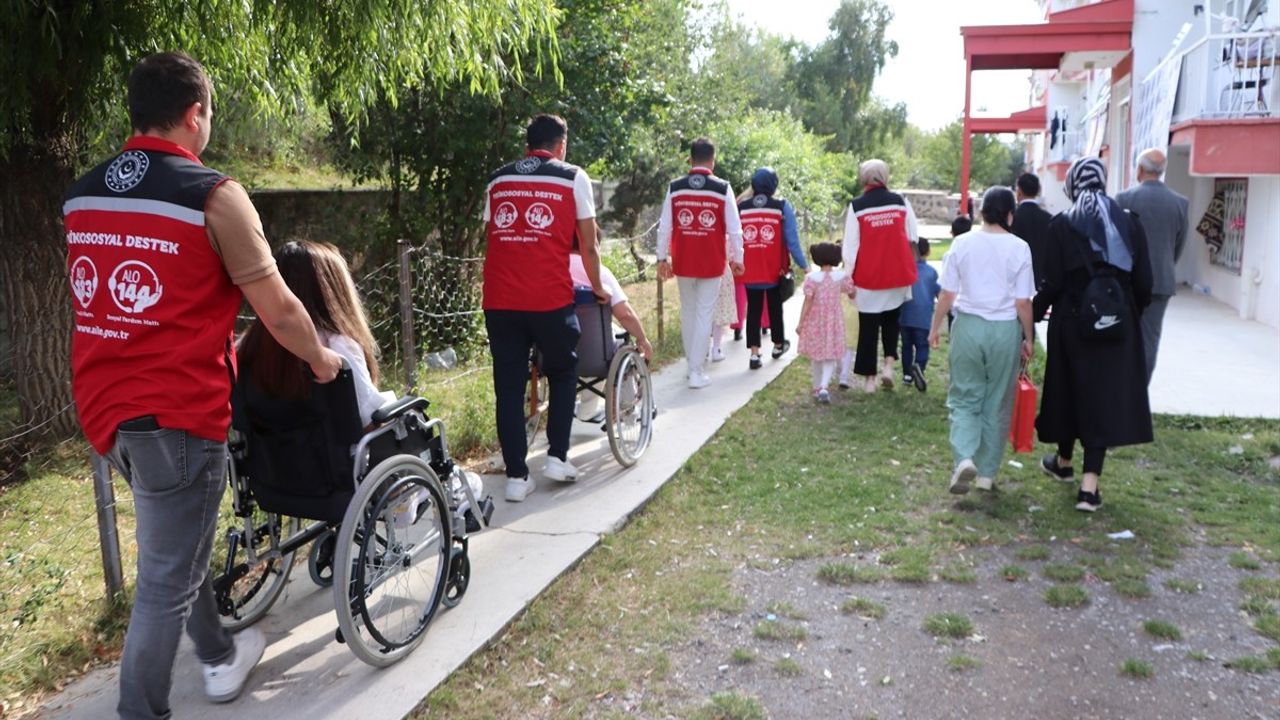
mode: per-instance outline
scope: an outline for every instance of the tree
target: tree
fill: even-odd
[[[88,152],[95,139],[116,146],[122,139],[109,131],[122,126],[124,82],[131,67],[142,55],[162,49],[185,49],[204,63],[215,85],[215,105],[231,104],[269,115],[285,116],[305,98],[314,97],[333,106],[341,116],[355,120],[376,97],[395,102],[403,88],[452,86],[470,94],[495,94],[508,77],[521,77],[525,68],[553,67],[558,51],[553,33],[557,16],[553,0],[391,0],[212,2],[91,3],[74,0],[7,0],[0,15],[0,35],[9,39],[0,59],[0,77],[7,78],[0,104],[0,290],[13,346],[17,396],[21,421],[32,426],[51,418],[41,429],[66,434],[75,428],[70,406],[68,351],[71,321],[65,288],[65,250],[60,221],[62,193],[90,158]]]
[[[800,114],[810,132],[830,137],[828,148],[834,151],[846,151],[861,155],[885,137],[900,134],[905,126],[907,109],[902,104],[889,108],[879,105],[868,106],[874,80],[888,59],[897,55],[898,44],[886,36],[887,28],[893,17],[893,12],[879,0],[844,0],[829,21],[830,36],[816,47],[803,50],[791,70],[791,79],[800,98]]]
[[[958,192],[962,160],[962,141],[963,125],[959,119],[926,138],[923,148],[924,176],[929,187]],[[1019,150],[1000,141],[995,135],[976,134],[972,137],[970,175],[975,187],[988,187],[994,185],[1011,185],[1017,177],[1013,170],[1012,157]]]

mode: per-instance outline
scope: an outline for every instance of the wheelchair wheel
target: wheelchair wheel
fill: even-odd
[[[334,596],[341,636],[358,658],[379,668],[395,663],[416,648],[444,598],[449,572],[452,542],[449,512],[438,478],[426,463],[414,456],[399,455],[380,462],[360,484],[338,531],[334,561]]]
[[[531,364],[530,369],[530,377],[526,385],[524,406],[525,412],[525,427],[527,446],[531,448],[536,438],[541,425],[544,420],[549,401],[549,384],[547,378],[540,373],[535,366]]]
[[[651,378],[647,364],[637,349],[629,345],[618,350],[610,365],[605,389],[606,421],[611,451],[620,464],[627,467],[635,464],[651,442],[654,405]]]
[[[283,540],[299,532],[301,524],[298,518],[288,518],[256,508],[248,519],[232,517],[233,522],[220,537],[216,537],[211,557],[210,574],[222,626],[234,631],[249,626],[265,616],[283,591],[294,563],[295,552],[282,553],[277,549]]]
[[[308,555],[308,572],[313,582],[320,587],[329,587],[333,584],[334,570],[334,555],[336,543],[336,533],[331,530],[326,532],[314,541]]]

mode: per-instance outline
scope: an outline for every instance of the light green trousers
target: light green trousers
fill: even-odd
[[[950,381],[947,403],[950,413],[950,439],[955,463],[969,458],[975,463],[979,476],[994,479],[1000,466],[1009,431],[1016,380],[1020,364],[1021,331],[1017,320],[990,321],[975,315],[958,314],[951,331],[949,355]]]

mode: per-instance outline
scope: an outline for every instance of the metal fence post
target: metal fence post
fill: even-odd
[[[110,464],[102,457],[95,452],[91,452],[91,464],[94,477],[94,491],[104,576],[108,599],[114,598],[123,591],[124,583],[115,508],[114,488],[112,484]]]
[[[412,248],[408,240],[398,239],[399,291],[402,346],[405,387],[405,394],[411,394],[416,384],[416,345],[414,337],[414,327],[412,293],[412,275],[410,263],[410,255]]]

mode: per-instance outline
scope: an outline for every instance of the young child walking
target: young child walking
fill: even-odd
[[[831,243],[817,243],[810,248],[811,257],[817,269],[806,275],[803,287],[804,300],[799,326],[799,354],[810,359],[813,379],[813,398],[820,403],[830,403],[828,388],[838,362],[845,353],[845,331],[842,313],[842,297],[854,291],[851,275],[837,267],[841,261],[840,247]]]
[[[918,391],[923,392],[928,388],[924,373],[929,357],[928,335],[932,319],[936,299],[941,290],[937,272],[928,264],[929,242],[924,238],[919,238],[912,248],[917,263],[917,279],[912,288],[912,297],[902,307],[900,318],[902,341],[901,357],[905,384],[914,384]]]

